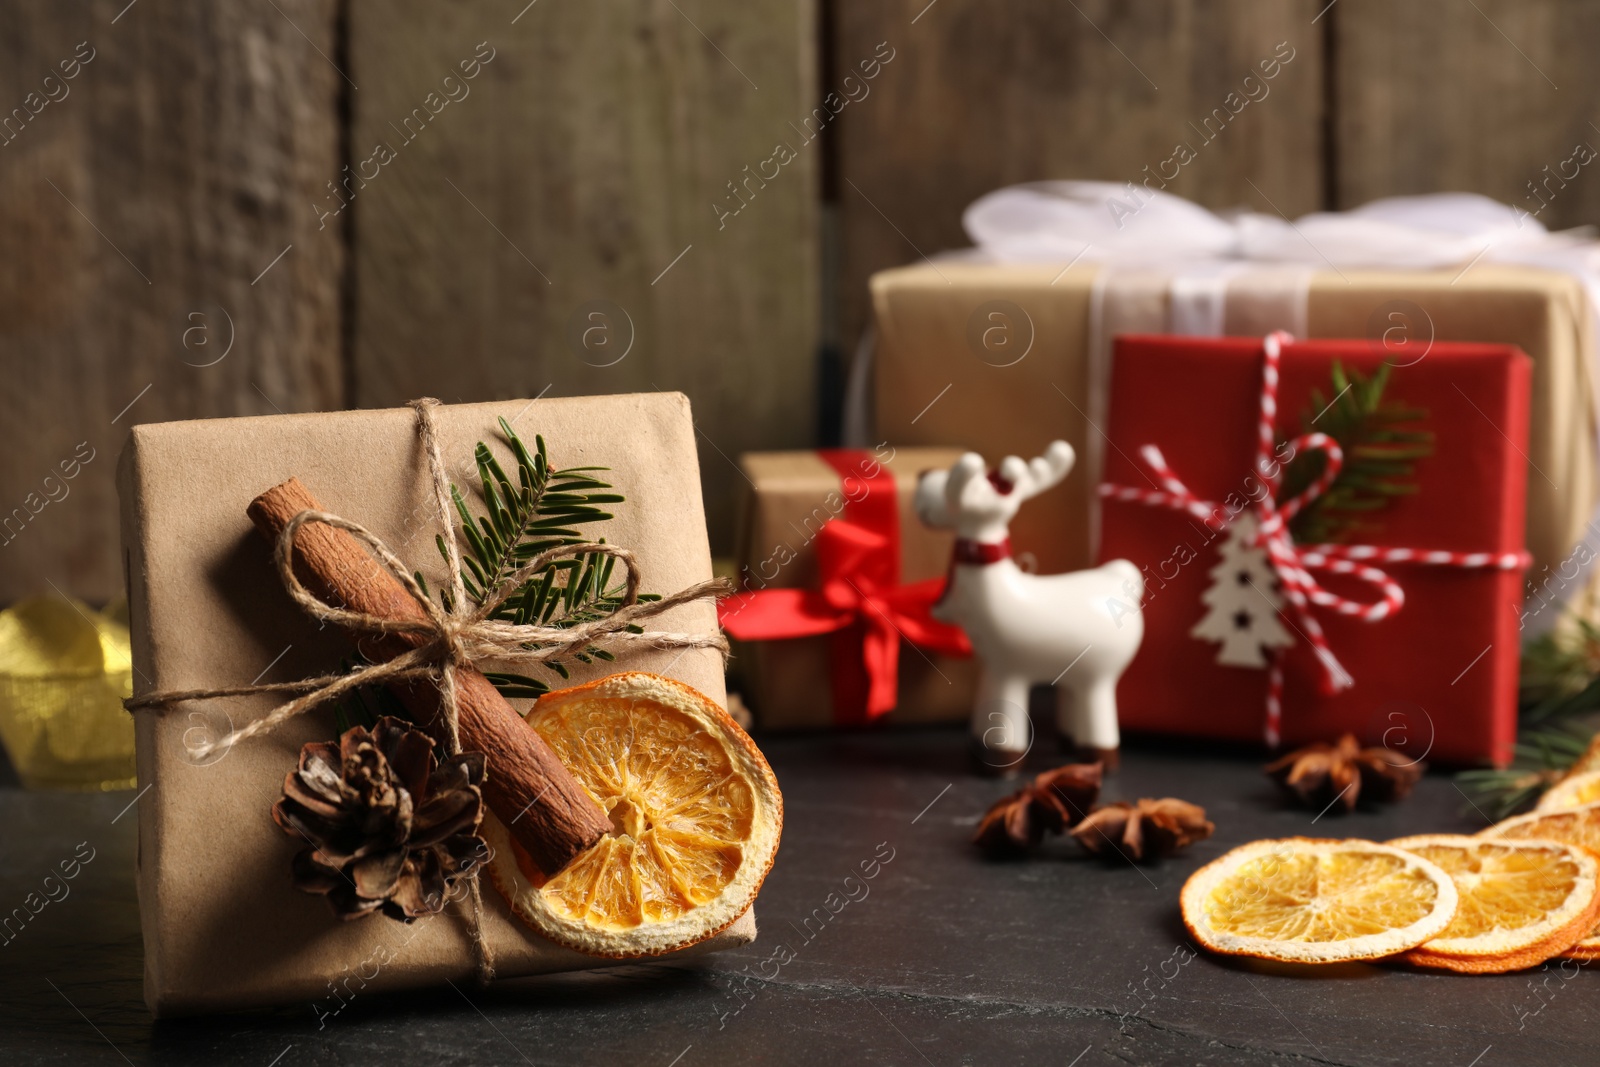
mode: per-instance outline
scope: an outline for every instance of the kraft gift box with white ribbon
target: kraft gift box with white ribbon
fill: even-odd
[[[1536,221],[1483,197],[1452,194],[1381,201],[1350,213],[1312,215],[1294,222],[1254,215],[1223,218],[1171,195],[1100,182],[1050,182],[1001,190],[975,202],[964,219],[976,248],[877,273],[871,280],[875,333],[854,370],[847,422],[856,439],[964,446],[995,460],[1009,453],[1026,456],[1058,436],[1073,444],[1081,458],[1066,486],[1022,513],[1011,529],[1017,549],[1033,553],[1044,572],[1087,566],[1094,559],[1098,484],[1108,455],[1104,434],[1112,338],[1123,333],[1258,337],[1279,328],[1301,338],[1356,338],[1398,366],[1427,358],[1433,344],[1452,341],[1511,344],[1532,357],[1526,544],[1533,558],[1521,629],[1525,636],[1548,630],[1566,609],[1600,619],[1600,595],[1593,564],[1600,556],[1600,464],[1597,460],[1595,292],[1600,291],[1600,245],[1545,231]]]

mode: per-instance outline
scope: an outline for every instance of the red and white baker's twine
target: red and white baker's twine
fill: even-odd
[[[1364,545],[1323,544],[1296,546],[1287,528],[1291,518],[1330,487],[1343,465],[1342,449],[1324,433],[1304,434],[1288,442],[1294,456],[1304,449],[1320,449],[1326,457],[1323,473],[1299,495],[1280,503],[1275,499],[1284,467],[1273,459],[1281,347],[1293,339],[1281,330],[1265,337],[1255,468],[1267,489],[1253,505],[1259,521],[1257,544],[1265,550],[1282,587],[1297,629],[1309,642],[1323,670],[1320,688],[1329,696],[1354,684],[1328,645],[1324,632],[1310,609],[1311,603],[1367,622],[1381,621],[1404,606],[1404,591],[1397,581],[1368,562],[1438,565],[1462,568],[1524,570],[1530,563],[1528,553],[1459,552]],[[1177,476],[1156,446],[1148,443],[1138,451],[1164,491],[1110,484],[1098,487],[1102,497],[1187,512],[1218,533],[1235,517],[1225,505],[1197,498]],[[1274,649],[1271,658],[1265,736],[1268,745],[1276,746],[1280,739],[1283,676],[1280,652]],[[1313,569],[1352,576],[1377,590],[1380,599],[1364,604],[1325,590],[1309,572]]]

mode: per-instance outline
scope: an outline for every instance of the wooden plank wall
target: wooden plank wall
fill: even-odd
[[[814,12],[808,0],[752,7],[737,0],[623,0],[527,6],[452,5],[412,0],[398,5],[355,5],[351,26],[355,93],[353,152],[360,159],[381,143],[397,156],[355,199],[355,383],[360,406],[390,405],[421,394],[467,399],[677,389],[691,396],[698,427],[709,520],[720,548],[729,545],[739,451],[809,444],[815,422],[814,355],[818,315],[818,147],[805,145],[788,123],[801,119],[815,86]],[[436,117],[422,109],[430,91],[446,98]],[[440,81],[454,71],[456,102]],[[773,158],[778,144],[793,148],[793,159]]]
[[[1270,88],[1168,186],[1207,205],[1297,214],[1400,192],[1464,187],[1524,206],[1555,227],[1592,222],[1600,212],[1600,182],[1569,162],[1578,143],[1600,147],[1591,47],[1600,37],[1600,7],[1577,0],[1073,0],[877,0],[598,0],[589,4],[323,0],[221,5],[179,0],[68,0],[0,9],[0,369],[0,603],[53,586],[101,602],[120,587],[112,471],[125,427],[134,421],[391,404],[425,392],[450,400],[662,388],[688,391],[696,406],[714,545],[727,548],[738,451],[814,443],[819,322],[849,349],[865,319],[865,280],[871,271],[964,243],[959,212],[980,193],[1007,183],[1046,177],[1140,178],[1285,41],[1295,54]]]
[[[836,5],[834,57],[842,71],[885,41],[896,51],[868,98],[839,117],[842,331],[848,344],[868,318],[866,279],[877,270],[969,243],[961,228],[961,211],[981,194],[1004,185],[1046,177],[1144,181],[1146,166],[1156,169],[1180,141],[1195,144],[1197,157],[1166,190],[1217,209],[1242,205],[1296,216],[1322,206],[1323,20],[1312,21],[1327,0],[1024,0],[997,5],[990,0],[889,0],[881,3]],[[1202,143],[1194,128],[1265,59],[1270,60],[1282,41],[1294,57],[1212,145]]]
[[[79,2],[10,4],[0,16],[0,330],[0,521],[0,603],[55,587],[103,603],[123,588],[113,473],[127,426],[138,421],[334,407],[342,402],[339,305],[344,246],[318,230],[303,206],[339,168],[338,77],[324,57],[336,50],[334,0],[275,0],[275,4]]]
[[[1476,0],[1472,3],[1395,3],[1384,0],[1342,0],[1333,13],[1333,113],[1336,122],[1334,200],[1345,207],[1383,196],[1451,189],[1479,192],[1520,208],[1553,230],[1598,222],[1600,215],[1600,113],[1593,105],[1600,87],[1600,68],[1593,59],[1600,36],[1600,6],[1583,0]]]

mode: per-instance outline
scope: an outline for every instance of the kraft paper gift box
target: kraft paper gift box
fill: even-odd
[[[899,448],[882,443],[876,449],[748,453],[739,460],[748,485],[740,511],[737,583],[740,595],[722,603],[723,627],[736,638],[748,629],[795,631],[790,619],[757,626],[754,617],[769,605],[762,597],[778,589],[792,595],[779,607],[800,614],[828,575],[818,547],[829,522],[856,522],[889,529],[884,542],[896,544],[896,559],[864,559],[870,578],[847,573],[839,579],[852,592],[865,589],[872,580],[902,588],[919,584],[926,599],[912,608],[919,618],[950,564],[954,535],[924,527],[912,509],[912,494],[921,472],[950,467],[962,451],[945,448]],[[864,724],[878,717],[867,707],[870,682],[864,675],[863,654],[864,623],[876,619],[876,609],[869,606],[857,610],[858,622],[829,634],[736,642],[734,662],[755,720],[768,730]],[[914,623],[895,620],[898,662],[891,675],[895,704],[884,720],[901,724],[966,721],[971,714],[976,682],[975,662],[917,645]]]
[[[939,261],[881,271],[870,279],[876,329],[871,406],[876,436],[909,445],[953,444],[978,450],[993,464],[1008,453],[1031,457],[1056,436],[1070,441],[1080,457],[1066,487],[1029,504],[1011,525],[1013,545],[1036,555],[1043,573],[1087,566],[1093,557],[1094,486],[1099,473],[1110,338],[1119,332],[1168,333],[1173,301],[1168,276],[1079,265]],[[1535,562],[1529,574],[1541,597],[1530,605],[1529,633],[1549,624],[1558,612],[1542,603],[1566,600],[1585,617],[1600,619],[1600,589],[1588,567],[1572,568],[1600,556],[1590,524],[1600,500],[1600,468],[1596,459],[1596,336],[1582,283],[1567,274],[1529,267],[1479,263],[1468,270],[1321,270],[1310,273],[1301,323],[1284,316],[1296,273],[1255,266],[1227,282],[1222,334],[1257,337],[1280,327],[1306,339],[1357,338],[1401,364],[1432,340],[1513,344],[1533,358],[1526,541]],[[1103,303],[1098,331],[1090,330],[1097,303],[1120,290],[1121,300]],[[1090,351],[1090,333],[1099,333],[1101,352]]]
[[[195,421],[135,426],[118,468],[137,696],[155,691],[293,680],[335,671],[352,645],[343,632],[322,631],[290,600],[270,562],[270,550],[245,514],[254,496],[294,475],[331,511],[366,526],[439,589],[448,579],[433,538],[440,528],[411,408]],[[350,995],[472,980],[476,961],[458,906],[408,925],[377,915],[341,923],[323,900],[291,886],[289,863],[298,846],[274,824],[269,811],[303,744],[336,736],[333,711],[319,709],[238,745],[215,761],[191,759],[184,737],[216,737],[265,713],[278,702],[271,693],[136,712],[139,839],[137,882],[145,950],[145,1001],[158,1017],[302,1002],[310,1015],[335,1011]],[[712,576],[688,400],[679,393],[449,405],[435,409],[447,468],[458,486],[477,485],[472,446],[482,439],[513,470],[495,419],[503,415],[527,441],[542,433],[556,466],[599,465],[626,498],[603,529],[606,539],[636,552],[647,592],[671,592]],[[485,877],[485,931],[501,978],[608,965],[544,940],[517,923]],[[670,675],[723,702],[722,656],[708,650],[629,652],[625,666]],[[717,624],[711,604],[686,605],[661,617],[664,629],[709,631]],[[751,911],[726,931],[687,953],[749,943],[756,931]],[[618,666],[573,664],[575,683],[612,672]]]
[[[1403,479],[1415,490],[1359,515],[1335,543],[1456,554],[1453,563],[1361,557],[1399,584],[1404,603],[1374,621],[1342,613],[1336,605],[1310,605],[1311,624],[1287,603],[1275,614],[1262,591],[1279,584],[1263,559],[1246,559],[1230,543],[1236,515],[1259,516],[1249,501],[1266,495],[1255,473],[1263,371],[1262,341],[1251,338],[1218,339],[1124,336],[1116,342],[1111,385],[1105,490],[1169,488],[1142,451],[1155,444],[1173,475],[1217,518],[1221,529],[1165,502],[1111,495],[1104,502],[1101,558],[1127,558],[1145,573],[1143,643],[1117,687],[1119,719],[1125,730],[1261,743],[1267,718],[1268,670],[1232,641],[1257,614],[1276,619],[1283,675],[1281,734],[1285,746],[1335,739],[1348,730],[1369,745],[1387,743],[1411,757],[1451,764],[1508,761],[1515,736],[1525,491],[1527,487],[1528,359],[1511,346],[1436,344],[1425,360],[1390,368],[1384,400],[1427,415],[1404,426],[1433,434],[1431,449]],[[1369,379],[1385,359],[1360,341],[1284,345],[1275,422],[1278,455],[1299,435],[1327,426],[1333,364]],[[1382,588],[1308,560],[1312,576],[1329,592],[1360,605],[1382,602]],[[1323,689],[1324,672],[1310,642],[1314,625],[1354,684],[1335,694]],[[1231,582],[1257,585],[1236,598],[1220,585]],[[1194,632],[1208,614],[1213,625]]]

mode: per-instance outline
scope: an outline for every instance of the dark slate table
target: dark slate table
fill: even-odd
[[[692,964],[629,965],[595,973],[513,981],[496,987],[357,998],[321,1029],[309,1007],[207,1019],[151,1022],[140,996],[141,952],[132,874],[135,841],[132,792],[93,796],[0,792],[0,910],[17,906],[84,840],[96,851],[63,900],[51,903],[0,952],[0,1064],[183,1063],[298,1067],[311,1064],[582,1063],[691,1067],[718,1063],[893,1064],[1237,1064],[1554,1065],[1600,1063],[1600,976],[1575,965],[1486,978],[1441,976],[1363,964],[1308,970],[1193,955],[1177,912],[1177,893],[1188,873],[1234,844],[1259,837],[1304,834],[1384,838],[1427,830],[1474,830],[1485,824],[1448,777],[1430,776],[1411,800],[1397,807],[1339,817],[1286,807],[1249,757],[1179,748],[1129,750],[1107,798],[1176,795],[1205,805],[1219,828],[1216,837],[1174,860],[1147,867],[1086,861],[1066,841],[1023,863],[987,863],[966,843],[979,813],[1008,786],[967,776],[957,731],[763,739],[784,789],[788,814],[781,852],[758,903],[761,938],[746,949]],[[873,857],[892,856],[865,885],[844,879]]]

